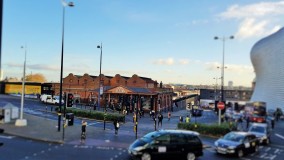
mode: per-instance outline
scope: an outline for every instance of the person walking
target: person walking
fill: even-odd
[[[81,143],[85,143],[86,135],[86,130],[87,122],[84,120],[83,119],[81,126]]]
[[[190,122],[190,119],[188,115],[187,115],[185,120],[187,124],[188,123]]]
[[[250,121],[250,117],[248,116],[247,115],[246,122],[246,128],[248,129]]]
[[[275,121],[273,117],[271,120],[271,128],[274,129]]]
[[[119,134],[118,133],[118,130],[120,126],[119,127],[119,122],[116,120],[114,120],[113,125],[114,123],[115,135]]]
[[[163,115],[160,113],[158,116],[158,128],[160,123],[162,128],[162,125]]]
[[[168,121],[170,121],[171,116],[171,112],[169,110],[168,115]]]
[[[182,123],[183,121],[183,116],[180,116],[179,118],[179,122]]]

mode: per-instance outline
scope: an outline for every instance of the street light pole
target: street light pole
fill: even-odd
[[[65,17],[65,7],[67,6],[72,7],[74,6],[73,2],[70,2],[68,3],[63,0],[62,1],[63,9],[63,13],[62,30],[62,41],[61,58],[61,62],[60,79],[60,86],[59,101],[59,105],[58,122],[58,133],[60,130],[61,121],[62,105],[62,85],[63,81],[62,83],[63,71],[63,65],[64,49],[64,33]],[[64,116],[65,118],[65,115]]]
[[[16,126],[27,126],[27,120],[25,119],[23,119],[23,108],[24,104],[25,88],[25,78],[26,62],[26,58],[27,46],[25,46],[25,51],[24,62],[23,71],[22,86],[21,104],[20,113],[20,119],[17,119],[15,123]],[[24,48],[23,46],[20,48]]]
[[[220,37],[222,38],[216,36],[216,37],[213,38],[216,40],[222,40],[223,44],[222,60],[221,75],[221,100],[223,103],[224,99],[224,66],[225,50],[225,41],[228,39],[234,39],[234,36],[226,37],[222,36],[224,37]]]
[[[101,73],[102,59],[102,50],[103,46],[102,48],[102,42],[101,45],[98,45],[97,48],[100,48],[100,64],[99,79],[99,84],[98,99],[98,110],[100,107],[100,99],[102,92],[101,94],[101,89],[103,92],[101,81]],[[105,129],[105,122],[106,110],[106,106],[105,104],[104,110],[105,114],[104,112],[104,131]]]

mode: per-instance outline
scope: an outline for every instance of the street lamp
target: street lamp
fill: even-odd
[[[102,86],[103,87],[101,83],[102,79],[101,81],[101,73],[102,59],[102,50],[103,46],[102,48],[102,42],[101,45],[99,45],[96,47],[100,49],[100,64],[99,79],[99,84],[98,99],[98,111],[100,107],[100,98],[103,91],[103,90]],[[105,116],[106,113],[104,113],[104,131],[105,129],[105,118],[106,114]],[[106,106],[105,104],[104,111],[105,112],[106,112]]]
[[[20,113],[20,119],[17,119],[15,123],[16,126],[27,126],[27,120],[25,119],[23,119],[23,108],[24,104],[25,88],[25,78],[26,62],[26,55],[27,49],[26,45],[25,47],[22,46],[21,48],[25,48],[25,55],[24,62],[23,71],[22,86],[21,104]]]
[[[220,37],[222,38],[216,36],[216,37],[213,38],[216,40],[222,40],[223,44],[223,48],[222,59],[221,76],[221,100],[223,103],[224,99],[224,67],[225,69],[224,65],[225,49],[225,41],[228,39],[234,39],[234,36],[226,37],[222,36],[224,37]]]
[[[216,83],[214,84],[215,88],[214,86],[215,92],[215,102],[217,99],[217,93],[218,81],[217,83],[218,79],[221,79],[219,78],[215,77],[217,78],[213,77],[215,78],[212,78],[216,80]]]
[[[62,85],[63,81],[62,83],[63,71],[63,64],[64,48],[64,33],[65,17],[65,7],[67,6],[72,7],[74,6],[73,2],[70,2],[68,3],[63,0],[62,1],[63,9],[63,13],[62,30],[62,43],[61,58],[61,62],[60,79],[60,86],[59,101],[59,105],[58,122],[58,133],[60,130],[61,115],[62,111]],[[65,106],[64,109],[65,111]],[[65,114],[65,112],[63,113]],[[65,115],[63,116],[65,117]]]

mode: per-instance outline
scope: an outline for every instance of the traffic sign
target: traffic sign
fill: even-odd
[[[225,106],[224,102],[218,102],[217,106],[218,108],[218,109],[222,110],[226,107]]]

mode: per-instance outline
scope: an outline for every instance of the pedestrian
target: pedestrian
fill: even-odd
[[[162,128],[162,125],[163,115],[160,113],[158,116],[158,128],[160,123]]]
[[[180,116],[179,119],[180,123],[184,122],[183,121],[183,116]]]
[[[271,120],[271,125],[272,129],[274,129],[275,121],[273,117]]]
[[[169,110],[168,115],[168,122],[170,120],[171,116],[171,112]]]
[[[113,125],[114,123],[115,135],[119,134],[118,133],[118,130],[120,126],[118,121],[116,120],[114,120]]]
[[[137,122],[136,121],[136,117],[137,119],[136,113],[133,113],[133,123]]]
[[[185,120],[187,124],[188,123],[190,122],[190,119],[188,115],[187,115]]]
[[[86,130],[87,122],[84,120],[83,119],[81,126],[81,143],[85,143],[86,135]]]
[[[247,115],[246,122],[246,128],[248,129],[250,121],[250,117],[248,116]]]

